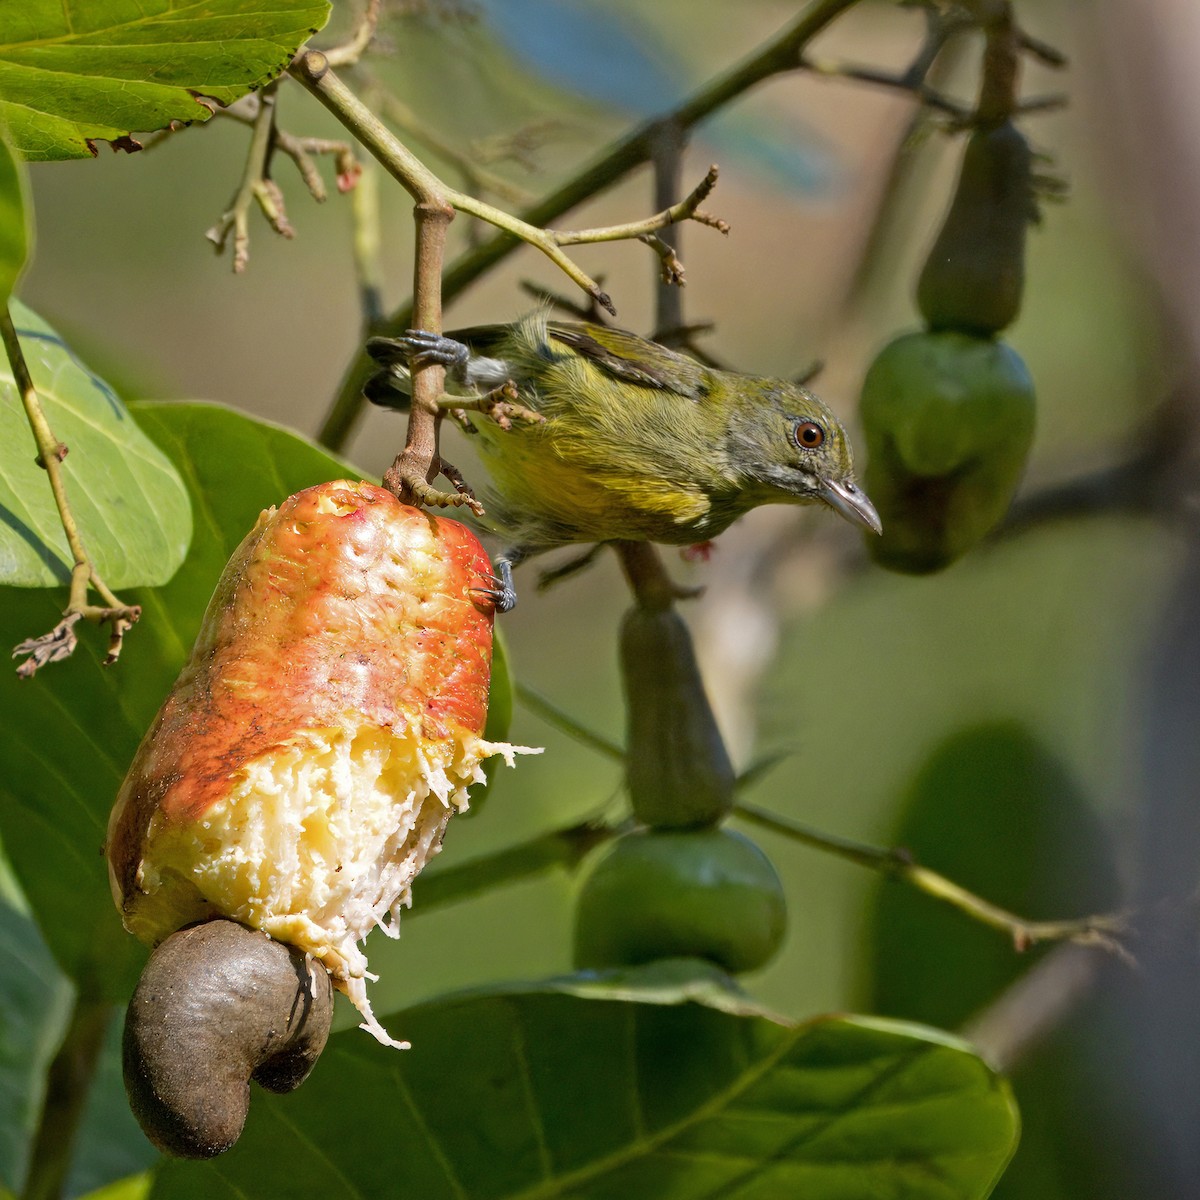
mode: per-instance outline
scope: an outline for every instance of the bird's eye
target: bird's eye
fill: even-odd
[[[797,424],[794,431],[794,438],[799,447],[805,449],[815,449],[821,445],[825,439],[825,432],[822,426],[814,422],[805,421]]]

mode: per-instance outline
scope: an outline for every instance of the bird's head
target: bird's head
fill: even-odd
[[[746,389],[733,408],[729,428],[730,464],[756,502],[822,502],[852,522],[880,534],[881,524],[877,511],[854,479],[851,446],[840,422],[819,398],[807,389],[784,381],[745,379]]]

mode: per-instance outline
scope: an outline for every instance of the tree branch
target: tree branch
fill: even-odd
[[[217,253],[222,253],[232,232],[233,238],[232,270],[236,273],[244,272],[249,256],[249,212],[252,204],[256,202],[276,232],[286,238],[293,238],[294,231],[287,219],[281,191],[268,175],[268,166],[274,135],[276,81],[259,92],[259,105],[253,120],[253,132],[241,183],[230,205],[217,224],[207,231],[206,236],[215,245]]]
[[[573,870],[592,849],[624,831],[626,825],[611,825],[599,820],[590,820],[540,835],[518,845],[451,867],[424,874],[414,886],[415,901],[412,916],[472,897],[497,887],[522,880],[556,867]]]
[[[739,800],[733,811],[744,820],[814,848],[828,852],[896,879],[958,910],[974,920],[1008,935],[1019,952],[1039,942],[1066,941],[1088,946],[1101,946],[1122,955],[1126,954],[1117,938],[1128,930],[1128,917],[1124,914],[1102,914],[1067,920],[1031,921],[1010,912],[980,897],[940,874],[919,865],[908,851],[900,849],[882,849],[824,833]]]

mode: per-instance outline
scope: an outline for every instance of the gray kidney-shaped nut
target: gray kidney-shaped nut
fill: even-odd
[[[229,920],[218,919],[181,929],[163,941],[151,955],[128,1007],[124,1032],[123,1055],[125,1082],[131,1107],[148,1138],[163,1152],[186,1158],[210,1158],[230,1148],[239,1138],[248,1112],[251,1078],[270,1091],[285,1092],[296,1088],[308,1075],[327,1041],[332,1015],[332,989],[327,972],[303,953]]]

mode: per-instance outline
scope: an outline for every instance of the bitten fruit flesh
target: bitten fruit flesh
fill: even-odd
[[[380,487],[341,481],[306,489],[264,513],[229,561],[208,608],[192,655],[138,750],[110,818],[107,848],[113,892],[127,929],[152,946],[188,923],[219,916],[256,928],[319,959],[380,1041],[397,1047],[373,1014],[366,994],[367,960],[359,944],[376,925],[393,937],[413,879],[439,847],[451,813],[467,806],[467,786],[482,779],[481,760],[498,753],[511,764],[514,747],[484,740],[492,643],[492,604],[478,590],[491,582],[490,560],[467,527],[404,505]]]

